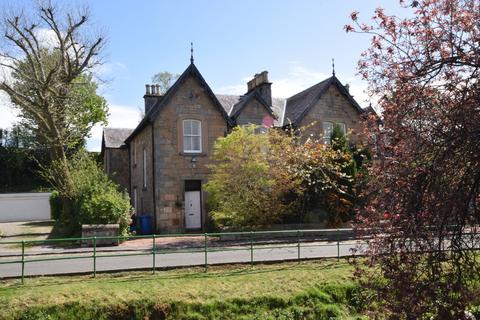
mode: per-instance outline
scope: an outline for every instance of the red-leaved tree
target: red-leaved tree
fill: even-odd
[[[480,0],[424,0],[399,3],[406,10],[406,18],[388,15],[379,7],[368,25],[360,22],[358,11],[351,14],[352,24],[345,27],[347,32],[363,33],[371,36],[372,43],[359,62],[359,72],[368,82],[371,93],[378,97],[382,113],[381,125],[375,118],[369,123],[369,132],[377,145],[377,154],[364,195],[368,200],[368,206],[359,210],[357,229],[373,237],[367,249],[367,266],[359,266],[358,274],[365,285],[374,288],[384,311],[390,319],[462,319],[467,317],[466,310],[479,303],[480,262],[478,254],[480,236],[471,236],[480,220],[480,83]]]

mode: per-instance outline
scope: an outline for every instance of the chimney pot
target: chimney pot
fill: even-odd
[[[253,79],[247,82],[248,93],[254,90],[257,90],[268,105],[271,106],[272,102],[271,91],[271,83],[269,83],[268,78],[268,71],[263,71],[255,74]]]
[[[346,92],[349,92],[350,86],[348,83],[345,85],[345,89],[348,91]]]
[[[253,79],[247,82],[247,91],[249,92],[259,86],[263,84],[268,83],[268,71],[263,71],[263,72],[255,74]]]
[[[150,95],[150,85],[146,84],[145,87],[146,85],[146,95]]]
[[[158,84],[156,84],[156,94],[159,95],[160,95],[160,85]]]

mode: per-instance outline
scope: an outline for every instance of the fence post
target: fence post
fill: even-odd
[[[93,241],[93,266],[94,270],[92,271],[94,271],[93,276],[95,279],[96,275],[96,236],[94,236]]]
[[[205,272],[207,272],[208,266],[208,256],[207,258],[208,253],[208,249],[207,244],[208,240],[207,237],[207,233],[205,233],[204,236],[204,245],[205,261]]]
[[[340,238],[339,240],[340,235],[339,233],[339,229],[337,229],[337,259],[339,262],[340,258],[340,240],[339,242]]]
[[[298,263],[300,263],[300,258],[301,254],[300,249],[300,230],[297,230],[297,257]]]
[[[25,261],[24,257],[25,253],[25,242],[26,241],[22,240],[22,264],[21,279],[21,283],[24,284],[24,273]]]
[[[253,249],[253,235],[254,235],[253,231],[250,231],[250,243],[251,259],[251,265],[252,267],[254,262]]]
[[[155,234],[153,234],[152,237],[152,254],[153,258],[152,265],[152,270],[153,274],[155,274],[156,264],[156,247]]]

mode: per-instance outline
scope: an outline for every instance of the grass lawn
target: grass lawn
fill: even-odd
[[[345,261],[323,260],[317,261],[257,265],[253,266],[239,265],[212,267],[205,274],[201,268],[194,268],[165,271],[159,271],[154,275],[148,272],[137,272],[100,274],[94,279],[89,276],[47,277],[26,279],[24,286],[20,285],[19,280],[5,280],[0,282],[0,319],[356,319],[360,318],[353,306],[360,305],[357,298],[358,289],[350,279],[352,269]]]

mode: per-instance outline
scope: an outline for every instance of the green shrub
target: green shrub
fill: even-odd
[[[71,180],[74,189],[68,195],[64,195],[59,192],[52,193],[51,201],[52,207],[52,212],[60,221],[65,226],[70,229],[70,233],[78,233],[81,229],[81,224],[119,224],[119,231],[122,236],[127,233],[130,222],[131,205],[128,195],[120,190],[119,186],[112,181],[99,166],[92,156],[85,151],[81,151],[69,160],[69,171],[71,174]]]
[[[51,193],[51,195],[49,201],[50,202],[51,214],[51,218],[55,220],[59,220],[63,209],[62,199],[59,192],[55,190]]]
[[[118,223],[119,225],[121,234],[126,234],[130,221],[130,202],[127,194],[118,192],[115,188],[99,189],[92,187],[92,190],[81,197],[79,209],[79,224],[99,224]]]

